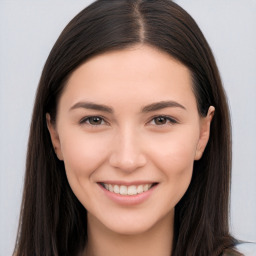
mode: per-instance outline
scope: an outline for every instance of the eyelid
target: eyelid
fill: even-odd
[[[81,120],[80,118],[79,124],[83,125],[84,124],[91,126],[95,126],[93,127],[104,125],[109,125],[109,124],[106,120],[106,118],[100,115],[87,115],[89,116],[84,116]],[[90,119],[88,118],[100,118],[103,122],[103,124],[96,125],[92,125],[92,124],[86,122]]]
[[[106,118],[100,115],[87,115],[89,116],[84,116],[84,117],[80,119],[79,124],[83,125],[84,124],[94,127],[99,126],[105,125],[109,125],[109,123],[106,119]],[[157,118],[163,118],[167,119],[167,123],[160,125],[154,124],[152,125],[159,126],[169,125],[173,125],[180,122],[175,118],[171,116],[167,115],[153,115],[146,124],[149,124]],[[103,123],[97,125],[97,124],[94,125],[86,122],[91,118],[99,118],[101,119]]]
[[[155,119],[161,117],[159,118],[164,118],[168,119],[166,120],[170,122],[167,123],[162,125],[158,125],[154,124],[156,126],[162,126],[166,125],[170,124],[168,125],[173,125],[179,123],[179,121],[175,118],[171,116],[167,115],[156,115],[152,117],[151,117],[149,121],[146,123],[149,124]]]

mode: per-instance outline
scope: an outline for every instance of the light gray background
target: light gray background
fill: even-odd
[[[26,149],[30,120],[35,92],[42,68],[52,46],[60,33],[69,20],[83,8],[93,1],[71,0],[46,0],[42,1],[26,0],[0,0],[0,256],[11,255],[14,245],[18,222],[24,174]],[[256,0],[177,0],[176,2],[186,9],[198,23],[211,46],[216,58],[228,96],[231,108],[233,131],[233,168],[231,214],[231,222],[232,232],[237,238],[249,241],[256,241],[256,156],[255,152],[256,140],[256,6]]]

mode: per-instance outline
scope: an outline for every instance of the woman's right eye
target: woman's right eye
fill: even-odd
[[[107,124],[106,123],[102,117],[98,116],[92,116],[84,118],[80,121],[80,124],[86,124],[94,126],[98,126],[103,124]]]

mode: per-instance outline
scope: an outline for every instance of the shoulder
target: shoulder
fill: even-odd
[[[244,242],[237,244],[236,248],[238,251],[246,256],[256,256],[256,243],[250,242]]]

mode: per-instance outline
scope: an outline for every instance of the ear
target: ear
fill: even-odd
[[[63,156],[61,150],[61,146],[58,133],[56,129],[56,126],[52,123],[51,118],[49,113],[47,113],[46,116],[47,127],[50,134],[51,139],[52,143],[53,146],[56,154],[59,160],[63,160]]]
[[[215,109],[213,106],[210,106],[206,117],[201,118],[200,123],[200,135],[199,140],[198,142],[195,156],[195,160],[199,160],[202,156],[208,142],[210,135],[210,126],[212,119],[214,115]]]

